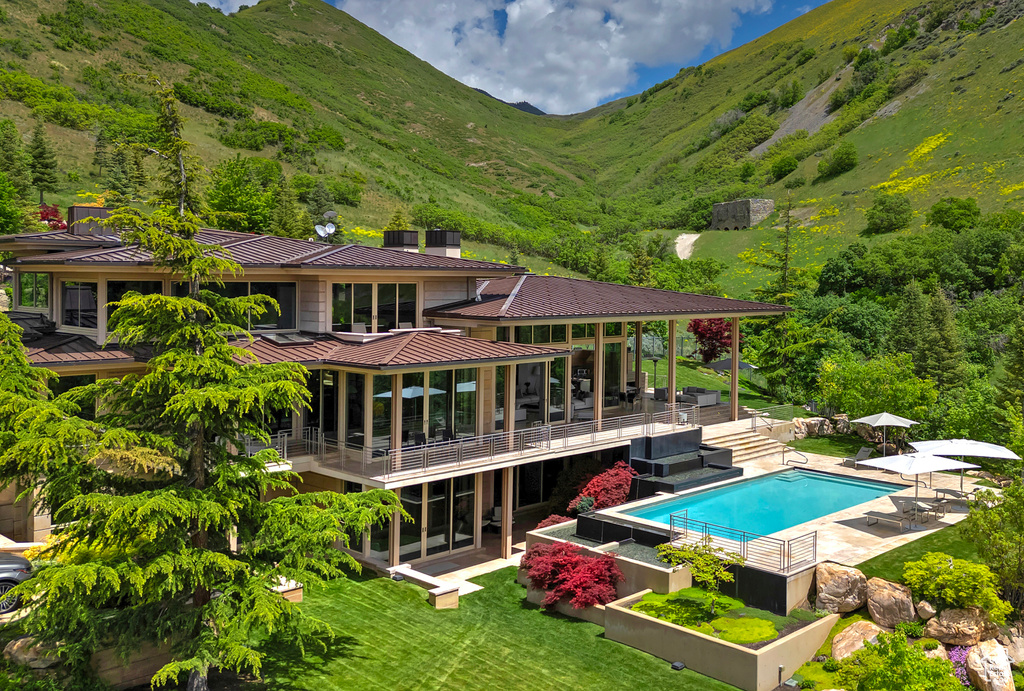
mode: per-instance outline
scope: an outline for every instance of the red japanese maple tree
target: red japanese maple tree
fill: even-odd
[[[540,529],[549,527],[574,520],[570,517],[557,514],[552,514],[541,521],[536,527],[536,529]]]
[[[51,205],[39,204],[39,211],[40,221],[48,225],[51,230],[62,230],[67,229],[67,224],[61,214],[59,209],[56,204]]]
[[[715,361],[723,354],[729,351],[732,346],[731,326],[727,320],[720,318],[711,318],[707,319],[692,319],[687,327],[687,331],[694,334],[698,349],[705,364]]]
[[[547,591],[542,604],[546,607],[552,607],[562,599],[569,599],[574,608],[579,609],[598,604],[606,604],[616,599],[616,584],[625,580],[612,554],[606,553],[592,556],[585,553],[580,545],[566,542],[557,542],[552,544],[536,544],[528,550],[521,560],[521,567],[527,569],[527,576],[533,588]]]
[[[579,494],[568,506],[568,511],[581,513],[587,511],[608,508],[625,502],[629,497],[632,477],[637,475],[636,471],[624,462],[620,460],[610,469],[592,478],[581,490]]]

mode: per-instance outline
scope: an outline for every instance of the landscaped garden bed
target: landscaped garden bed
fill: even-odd
[[[787,616],[780,616],[764,610],[748,607],[739,599],[719,595],[712,613],[709,594],[698,588],[688,588],[669,594],[649,593],[632,606],[632,610],[732,643],[756,650],[777,639],[782,638],[820,619],[822,615],[806,610],[795,609]]]

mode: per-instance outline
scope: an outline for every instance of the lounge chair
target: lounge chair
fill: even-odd
[[[896,514],[889,514],[877,511],[869,511],[865,513],[867,525],[873,525],[879,522],[885,522],[899,525],[901,534],[903,532],[905,524],[907,531],[911,526],[911,519],[902,513]]]
[[[861,447],[857,454],[851,458],[843,458],[843,467],[851,467],[855,469],[859,469],[858,466],[859,462],[867,460],[871,455],[873,451],[873,447]]]

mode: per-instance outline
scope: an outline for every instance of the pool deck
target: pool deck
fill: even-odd
[[[744,470],[744,478],[751,478],[790,467],[819,471],[856,478],[905,485],[907,489],[771,534],[774,538],[789,539],[817,530],[817,560],[837,562],[854,565],[963,520],[968,512],[963,502],[955,502],[952,509],[943,517],[931,517],[925,522],[911,524],[911,529],[901,533],[897,526],[881,522],[867,526],[865,512],[896,513],[896,508],[890,497],[914,498],[914,486],[893,473],[865,468],[858,470],[843,466],[842,459],[824,455],[807,453],[808,463],[783,466],[777,461],[759,460],[739,464]],[[936,472],[932,477],[933,488],[960,489],[960,476]],[[930,487],[920,487],[919,494],[920,499],[933,499],[934,493]],[[975,488],[974,479],[968,476],[964,478],[963,485],[965,492]],[[920,476],[927,483],[927,476]]]

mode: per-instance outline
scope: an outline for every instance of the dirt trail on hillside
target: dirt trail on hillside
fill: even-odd
[[[695,243],[700,236],[700,233],[684,233],[677,238],[676,243],[676,253],[679,258],[684,260],[689,259],[693,252]]]
[[[837,116],[827,112],[830,96],[837,88],[844,87],[851,80],[852,68],[848,65],[839,74],[840,78],[837,82],[834,76],[812,90],[799,102],[791,108],[788,116],[781,124],[778,130],[766,141],[753,148],[750,153],[754,157],[762,155],[770,146],[783,137],[802,129],[812,135]]]

